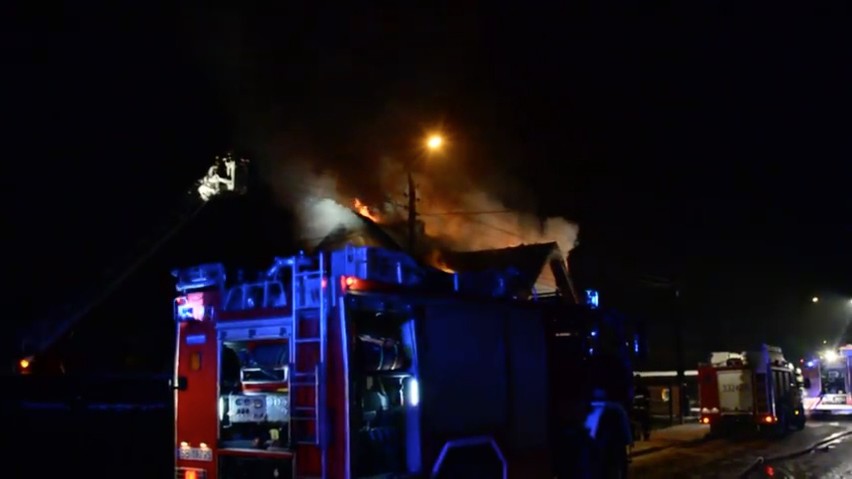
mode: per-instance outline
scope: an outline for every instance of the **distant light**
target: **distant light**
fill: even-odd
[[[426,144],[429,150],[436,150],[442,147],[443,143],[443,139],[442,136],[436,134],[430,136],[427,140]]]
[[[811,301],[813,302],[811,303],[817,303],[819,302],[819,298],[817,296],[813,296],[815,297],[812,297]]]
[[[806,363],[806,366],[809,368],[813,368],[815,363],[811,360]]]
[[[21,359],[19,363],[21,369],[25,369],[29,368],[30,364],[31,364],[29,360],[27,359]]]
[[[824,358],[826,362],[830,363],[835,362],[838,358],[839,357],[836,351],[832,350],[826,350],[823,354],[823,358]]]

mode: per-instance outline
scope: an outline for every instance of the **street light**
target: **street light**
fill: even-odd
[[[815,297],[812,297],[811,301],[813,302],[811,303],[817,303],[819,302],[819,298],[817,296],[813,296]]]
[[[416,189],[410,165],[407,173],[408,185],[408,228],[409,252],[415,256],[417,215],[416,210]],[[434,153],[440,151],[444,145],[444,139],[442,135],[434,132],[425,139],[425,144],[426,150],[430,153]]]
[[[443,137],[439,134],[432,134],[427,138],[426,143],[426,147],[431,151],[436,151],[440,149],[443,145]]]

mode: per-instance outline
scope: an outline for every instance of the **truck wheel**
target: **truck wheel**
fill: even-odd
[[[786,410],[782,410],[778,416],[777,422],[771,430],[772,435],[778,438],[784,437],[789,432],[790,426],[789,414]]]
[[[726,423],[721,421],[717,421],[710,424],[710,433],[711,437],[716,438],[720,438],[728,436],[730,432],[730,429]]]

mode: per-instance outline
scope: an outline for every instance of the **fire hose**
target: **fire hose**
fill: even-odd
[[[744,478],[748,477],[752,473],[760,466],[766,464],[794,458],[805,455],[834,443],[838,442],[845,437],[852,436],[852,430],[838,432],[816,442],[809,447],[792,452],[772,457],[768,457],[760,456],[747,468],[737,477]]]

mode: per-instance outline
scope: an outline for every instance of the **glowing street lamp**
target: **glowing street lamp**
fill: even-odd
[[[433,134],[428,137],[426,141],[426,146],[428,150],[433,151],[439,150],[443,145],[444,141],[442,136],[438,134]]]
[[[817,303],[819,302],[819,298],[817,296],[813,296],[815,297],[812,297],[811,301],[813,302],[811,303]]]
[[[408,233],[409,251],[414,255],[416,242],[416,226],[417,222],[416,219],[417,215],[416,210],[416,189],[410,165],[409,165],[407,177],[408,179]],[[432,153],[440,151],[444,145],[444,140],[443,136],[437,133],[433,133],[425,139],[425,147],[428,152]]]

